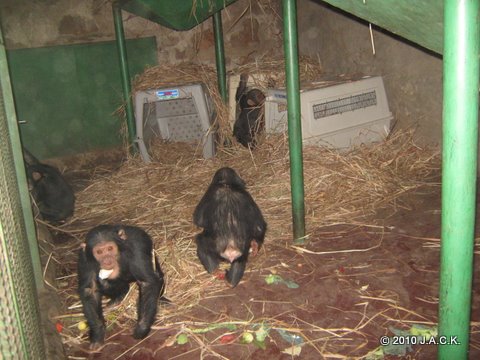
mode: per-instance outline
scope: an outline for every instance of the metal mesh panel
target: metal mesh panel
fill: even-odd
[[[166,120],[167,128],[167,138],[172,141],[189,142],[197,141],[202,139],[204,134],[203,133],[201,120],[193,98],[184,98],[175,100],[161,101],[156,103],[157,114],[161,114],[160,117]]]
[[[3,90],[0,86],[0,359],[45,359],[44,348],[40,330],[39,313],[32,267],[21,207],[18,187],[16,179],[5,111]]]

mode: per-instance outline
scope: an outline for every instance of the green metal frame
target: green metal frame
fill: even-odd
[[[443,66],[444,76],[442,182],[442,225],[439,324],[439,336],[446,336],[445,340],[457,340],[459,344],[439,345],[438,359],[466,359],[468,355],[472,285],[475,213],[478,119],[479,49],[480,38],[479,33],[479,0],[444,0],[444,49]]]
[[[28,190],[19,133],[7,60],[2,31],[0,26],[0,144],[0,267],[0,329],[0,358],[11,359],[15,358],[26,359],[45,359],[45,350],[42,335],[37,293],[42,290],[44,286],[39,253]]]
[[[222,99],[226,104],[227,100],[227,90],[226,71],[224,50],[223,31],[222,22],[221,11],[219,11],[213,15],[213,20],[215,39],[215,52],[216,56],[217,78],[218,86]]]
[[[296,0],[283,0],[284,30],[284,44],[286,75],[287,97],[289,151],[290,159],[291,192],[292,206],[293,232],[295,243],[303,243],[305,236],[304,184],[303,169],[302,136],[300,108],[300,93],[298,61],[297,26]]]
[[[182,0],[178,1],[168,0],[116,0],[120,7],[125,10],[174,30],[188,30],[198,25],[214,14],[226,7],[237,0]]]
[[[12,144],[12,148],[16,174],[19,187],[25,191],[20,191],[20,197],[26,232],[29,244],[30,253],[32,260],[35,283],[38,291],[44,288],[43,276],[35,227],[32,210],[32,206],[30,200],[22,151],[22,146],[18,126],[18,122],[14,105],[14,101],[7,60],[5,47],[3,41],[3,36],[0,31],[0,50],[3,54],[0,58],[0,78],[2,89],[4,89],[3,97],[5,102],[5,109],[7,117],[7,124]]]
[[[129,142],[132,146],[132,152],[137,152],[136,143],[136,130],[135,123],[133,102],[130,95],[131,93],[131,86],[126,47],[121,8],[117,2],[113,2],[112,6],[118,54],[119,58],[123,93],[127,122]]]

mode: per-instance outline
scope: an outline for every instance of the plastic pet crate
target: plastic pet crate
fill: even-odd
[[[137,141],[142,159],[146,162],[151,162],[148,149],[151,139],[156,137],[174,142],[182,142],[197,143],[202,149],[204,158],[212,158],[215,153],[215,144],[211,125],[214,114],[212,103],[204,88],[200,83],[175,87],[152,89],[135,93],[135,117]]]
[[[382,140],[389,134],[391,121],[393,117],[389,109],[382,77],[368,77],[361,80],[323,85],[322,87],[303,89],[300,94],[301,108],[302,136],[305,143],[321,145],[338,148],[346,148],[364,143],[369,143]],[[270,133],[282,132],[287,130],[287,98],[285,90],[268,90],[265,106],[266,131]]]

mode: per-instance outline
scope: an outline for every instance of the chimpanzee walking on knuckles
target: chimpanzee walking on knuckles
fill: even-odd
[[[109,306],[119,304],[127,293],[131,282],[137,282],[139,289],[137,312],[138,321],[133,334],[134,338],[140,339],[147,336],[156,317],[158,301],[163,294],[164,288],[164,277],[157,258],[152,252],[153,248],[151,237],[139,227],[119,225],[99,225],[89,231],[86,237],[86,242],[79,251],[78,268],[78,291],[83,307],[83,311],[89,326],[90,350],[97,350],[103,345],[105,334],[105,322],[102,309],[102,295],[110,298]]]
[[[244,273],[249,254],[255,256],[263,243],[267,225],[258,206],[246,189],[245,183],[234,170],[228,167],[223,167],[216,172],[210,185],[194,211],[193,220],[196,226],[203,228],[203,231],[196,236],[197,254],[202,264],[209,273],[213,273],[218,268],[220,261],[225,260],[232,264],[226,274],[227,281],[234,287],[239,283]]]

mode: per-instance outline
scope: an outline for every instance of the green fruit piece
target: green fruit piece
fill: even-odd
[[[181,334],[177,337],[176,342],[177,340],[177,344],[182,345],[187,343],[188,341],[188,336],[185,334]]]
[[[253,342],[254,338],[253,334],[249,332],[244,332],[242,335],[242,342],[248,344]]]

